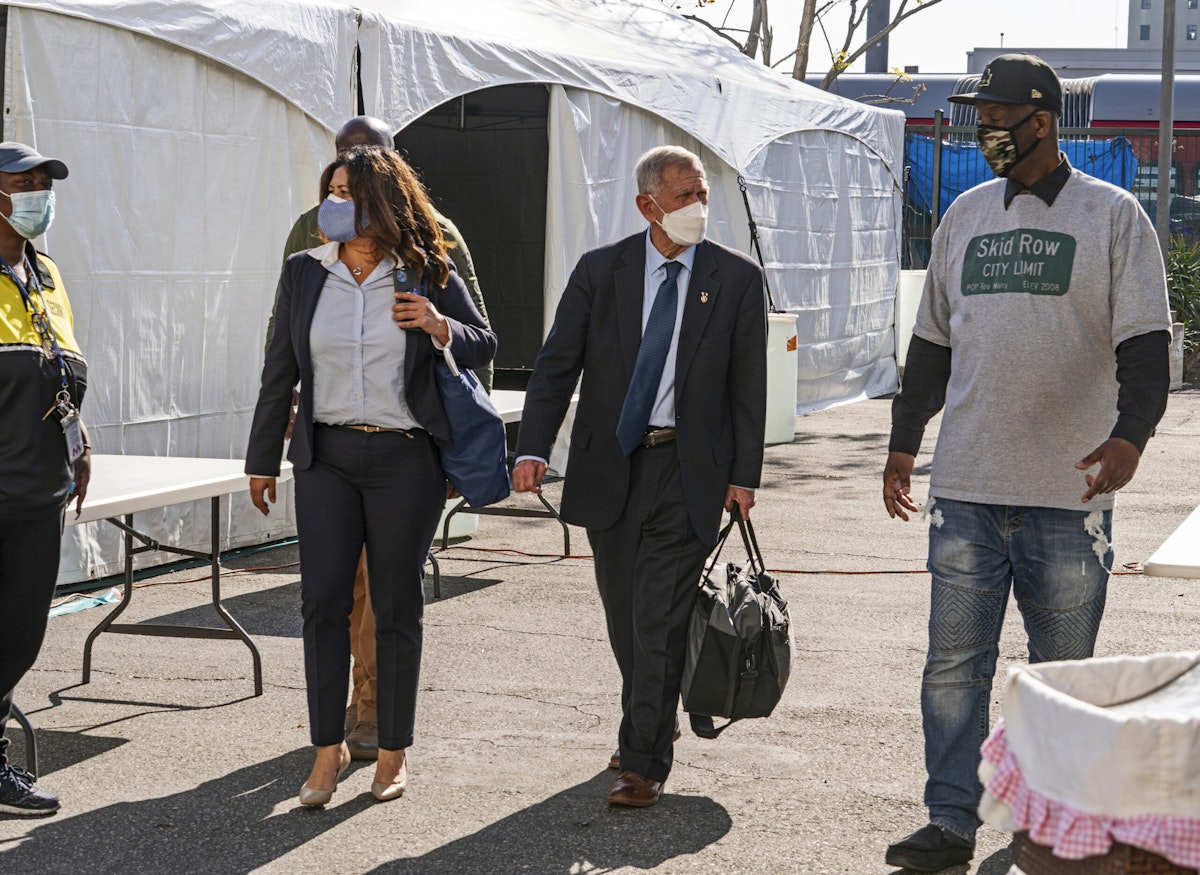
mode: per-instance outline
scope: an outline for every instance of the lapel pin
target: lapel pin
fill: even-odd
[[[700,294],[701,303],[707,303],[709,295],[707,291],[702,291]]]

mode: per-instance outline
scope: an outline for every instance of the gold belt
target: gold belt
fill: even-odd
[[[347,424],[342,427],[373,434],[376,433],[402,433],[411,439],[415,436],[409,430],[398,428],[384,427],[366,424]]]

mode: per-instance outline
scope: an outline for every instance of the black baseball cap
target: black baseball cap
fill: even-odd
[[[1060,80],[1051,67],[1041,59],[1031,54],[1006,54],[993,59],[983,71],[976,91],[949,96],[948,100],[955,103],[972,104],[983,101],[1017,104],[1029,104],[1062,115],[1062,88]]]
[[[68,175],[68,167],[60,160],[47,158],[41,155],[34,149],[24,144],[13,141],[0,142],[0,172],[13,173],[22,173],[37,167],[43,167],[52,179],[65,179]]]

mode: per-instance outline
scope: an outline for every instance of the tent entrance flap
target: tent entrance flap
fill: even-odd
[[[433,109],[397,134],[396,143],[419,173],[438,209],[458,227],[471,253],[491,322],[500,340],[495,366],[506,369],[531,369],[542,342],[548,148],[547,132],[548,88],[537,84],[500,86],[458,97]]]

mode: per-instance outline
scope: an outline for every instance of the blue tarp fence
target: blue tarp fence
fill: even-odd
[[[1110,182],[1129,191],[1133,186],[1137,162],[1132,146],[1123,135],[1107,140],[1066,140],[1059,143],[1072,165],[1090,175]],[[956,197],[965,191],[994,177],[976,142],[956,142],[942,141],[941,146],[941,179],[939,220]],[[932,137],[908,132],[906,136],[905,157],[907,170],[906,197],[910,208],[926,214],[930,213],[933,200],[933,163],[935,142]]]

